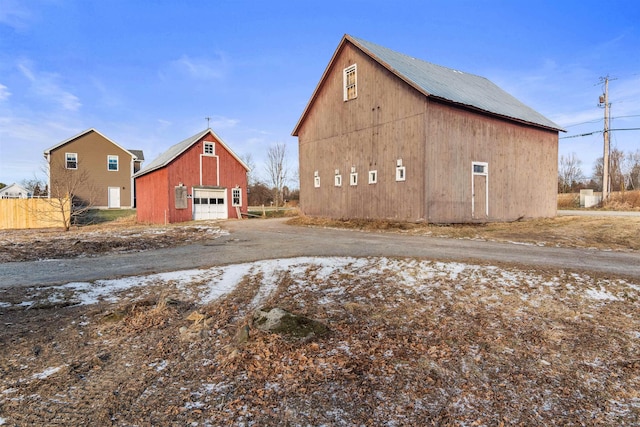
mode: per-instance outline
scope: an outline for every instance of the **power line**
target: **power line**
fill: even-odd
[[[596,134],[600,134],[604,132],[603,130],[596,130],[598,131],[594,131],[586,133],[575,135],[563,137],[558,138],[560,139],[565,139],[574,138],[593,135]],[[640,130],[640,126],[639,128],[617,128],[609,129],[607,130],[611,132],[614,131],[631,131]]]

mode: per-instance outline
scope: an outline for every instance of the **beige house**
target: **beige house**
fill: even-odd
[[[61,194],[65,192],[72,193],[74,200],[74,204],[88,204],[96,208],[135,208],[135,192],[133,175],[140,169],[141,163],[144,159],[142,151],[125,149],[96,130],[92,128],[59,143],[45,151],[44,155],[48,163],[49,175],[48,183],[50,193],[55,197],[56,193]]]
[[[533,217],[551,217],[556,215],[558,136],[560,127],[483,77],[426,62],[361,39],[345,35],[338,46],[293,131],[299,143],[300,207],[306,215],[339,218],[374,218],[441,223],[507,221]]]

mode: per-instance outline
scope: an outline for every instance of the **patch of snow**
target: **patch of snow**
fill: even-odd
[[[32,377],[34,379],[44,379],[52,375],[61,370],[64,366],[64,365],[56,367],[51,367],[44,370],[43,372],[34,374]]]
[[[1,417],[0,418],[0,425],[5,425],[6,423],[6,419]]]
[[[4,302],[0,302],[0,308],[5,308],[10,307],[13,305],[10,303]]]
[[[596,300],[607,301],[607,300],[611,301],[615,301],[620,299],[605,290],[601,287],[601,290],[591,289],[586,290],[585,295],[590,298]]]

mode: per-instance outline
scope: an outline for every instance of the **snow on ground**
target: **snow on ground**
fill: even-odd
[[[345,277],[369,277],[372,283],[401,286],[426,295],[442,282],[456,281],[456,288],[472,285],[479,290],[484,286],[491,285],[504,295],[515,292],[520,299],[528,301],[533,292],[542,304],[545,298],[554,298],[554,289],[561,289],[566,295],[580,293],[582,298],[600,304],[618,300],[623,296],[633,295],[640,296],[640,286],[623,280],[594,279],[587,274],[557,272],[556,276],[529,270],[453,262],[441,262],[411,259],[397,259],[382,257],[361,258],[343,257],[299,257],[293,258],[268,260],[202,269],[196,269],[89,282],[75,282],[53,287],[31,289],[27,296],[28,300],[14,302],[0,301],[1,308],[21,307],[27,309],[40,304],[55,304],[65,300],[75,305],[90,305],[101,301],[113,303],[132,296],[132,291],[154,287],[174,286],[192,299],[202,304],[207,304],[232,291],[247,277],[259,278],[260,286],[252,305],[257,306],[267,299],[286,273],[294,285],[312,290],[318,282],[335,283],[337,287],[324,290],[327,303],[345,293]]]

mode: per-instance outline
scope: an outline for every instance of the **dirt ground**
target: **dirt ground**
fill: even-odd
[[[340,258],[258,262],[175,275],[157,275],[52,287],[0,290],[0,425],[191,425],[195,426],[240,425],[453,425],[457,426],[636,425],[640,422],[640,284],[616,277],[551,270],[528,270],[484,264],[472,265],[432,260],[375,258],[351,259]],[[222,231],[215,224],[147,227],[130,224],[88,227],[67,233],[11,232],[0,234],[2,262],[53,257],[95,256],[106,251],[135,251],[211,238]],[[258,331],[251,322],[255,308],[279,306],[325,323],[331,331],[327,336],[298,338]],[[636,250],[621,244],[618,250]]]

